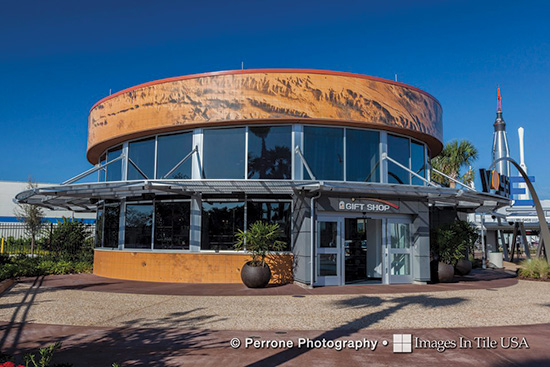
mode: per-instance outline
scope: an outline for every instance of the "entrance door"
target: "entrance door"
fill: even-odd
[[[344,257],[345,271],[345,284],[354,283],[368,280],[367,269],[367,218],[345,218],[345,225]]]
[[[390,284],[403,283],[412,283],[411,254],[411,242],[410,223],[404,220],[388,219],[387,224],[387,231],[386,235],[387,243],[387,254],[389,275],[388,279]]]
[[[342,249],[341,242],[341,220],[333,219],[319,219],[317,222],[316,272],[316,280],[315,285],[340,285],[342,272],[341,267],[341,253]]]

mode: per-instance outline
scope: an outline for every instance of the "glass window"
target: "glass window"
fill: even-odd
[[[338,254],[319,254],[319,258],[318,275],[321,276],[337,276],[337,268]]]
[[[409,224],[399,223],[390,223],[390,238],[391,248],[398,249],[410,249],[410,241],[411,243]]]
[[[144,248],[151,249],[152,233],[153,204],[127,204],[126,207],[125,245],[125,248]]]
[[[193,149],[192,144],[193,135],[190,131],[189,133],[185,133],[158,137],[157,148],[157,178],[161,179],[165,178],[172,179],[190,179],[191,177],[192,158],[190,155],[185,162],[176,167]]]
[[[338,222],[329,222],[319,221],[318,224],[318,230],[319,236],[318,247],[325,248],[336,248],[338,244],[338,237],[337,239],[338,234],[337,230]]]
[[[235,232],[239,229],[244,230],[244,202],[203,202],[202,209],[202,226],[201,230],[202,234],[201,250],[232,250],[235,242]]]
[[[96,221],[95,232],[95,247],[102,247],[103,245],[103,226],[104,214],[103,207],[98,206],[97,211]]]
[[[133,180],[150,179],[154,178],[154,167],[155,145],[155,139],[153,138],[143,140],[129,143],[128,148],[128,154],[129,158],[128,163],[128,180]]]
[[[388,134],[387,143],[388,156],[408,168],[409,166],[409,139]],[[388,183],[410,184],[410,173],[404,169],[388,161]]]
[[[346,132],[346,181],[376,182],[380,182],[379,175],[380,170],[379,165],[379,133],[374,131],[347,129]]]
[[[250,127],[248,135],[248,179],[291,179],[291,126],[279,126],[277,127]]]
[[[426,169],[425,162],[426,164],[424,146],[425,145],[417,143],[413,141],[411,144],[411,170],[421,176],[425,178],[426,174]],[[424,185],[424,182],[416,176],[412,176],[412,185]]]
[[[245,163],[245,128],[231,128],[229,129],[208,129],[203,131],[203,166],[204,178],[213,179],[244,179]]]
[[[247,202],[247,227],[257,221],[262,221],[270,223],[278,223],[284,234],[278,239],[286,243],[285,251],[290,251],[291,247],[291,202]]]
[[[339,128],[332,128],[304,126],[304,156],[313,174],[317,180],[343,180],[343,129]],[[305,179],[311,179],[307,171],[304,166],[304,175]]]
[[[106,167],[107,171],[107,181],[118,181],[122,180],[122,160],[110,164]],[[122,152],[122,146],[112,149],[107,152],[107,162],[109,162],[116,158],[120,156]]]
[[[120,206],[104,206],[104,216],[105,216],[103,224],[104,229],[103,242],[103,247],[114,248],[118,248],[119,242],[119,233],[120,211]]]
[[[155,202],[155,230],[154,249],[189,249],[190,223],[190,202]]]

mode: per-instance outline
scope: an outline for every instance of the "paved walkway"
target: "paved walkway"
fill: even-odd
[[[484,271],[475,269],[469,276],[456,277],[454,283],[445,283],[421,285],[412,284],[392,285],[349,285],[338,287],[321,287],[309,289],[293,284],[289,284],[281,286],[274,286],[262,289],[251,289],[241,284],[200,284],[166,283],[122,280],[102,277],[91,274],[84,274],[51,276],[45,277],[40,287],[59,289],[138,294],[168,295],[209,296],[244,296],[285,295],[296,296],[305,295],[376,294],[411,293],[449,291],[471,289],[481,289],[505,287],[517,284],[516,274],[506,271],[489,269]],[[35,278],[22,279],[23,284],[32,284]]]
[[[87,275],[38,277],[18,283],[0,296],[0,351],[20,354],[58,340],[64,343],[56,362],[72,363],[77,366],[109,366],[114,362],[123,362],[123,366],[183,366],[187,365],[224,366],[307,366],[362,365],[377,366],[401,365],[414,366],[550,366],[550,349],[547,345],[550,338],[550,283],[518,280],[503,272],[480,272],[458,283],[441,285],[367,286],[354,286],[307,289],[292,285],[260,290],[249,290],[240,285],[193,285],[119,281]],[[379,342],[375,351],[298,348],[266,349],[245,348],[233,349],[228,342],[235,337],[244,343],[246,337],[261,341],[278,340],[298,342],[298,338],[337,340],[367,340]],[[471,349],[451,348],[442,353],[432,349],[415,349],[412,354],[393,354],[393,333],[409,333],[431,344],[441,341],[459,341],[461,337],[474,342]],[[530,349],[505,349],[499,345],[502,337],[527,338]],[[477,348],[474,337],[490,337],[498,343],[495,349]],[[385,340],[389,341],[388,347],[380,344]]]
[[[499,327],[434,329],[407,329],[387,331],[363,330],[355,332],[339,329],[327,331],[291,331],[282,333],[270,331],[214,331],[190,329],[111,328],[32,324],[8,326],[0,322],[0,335],[5,335],[3,351],[15,352],[14,342],[19,352],[26,352],[58,340],[63,342],[63,348],[56,355],[55,363],[72,363],[77,366],[110,366],[114,361],[125,366],[251,366],[256,367],[283,366],[371,366],[410,366],[511,367],[546,367],[550,365],[550,353],[547,342],[550,337],[550,324]],[[339,351],[333,349],[285,348],[278,349],[230,348],[230,340],[237,337],[242,342],[251,337],[259,341],[278,340],[298,342],[298,338],[337,340],[368,340],[378,342],[375,351],[364,349],[355,350],[346,349]],[[393,333],[412,333],[412,337],[432,341],[453,341],[458,344],[461,338],[472,341],[472,349],[448,349],[441,353],[433,349],[413,349],[413,354],[393,354]],[[500,342],[502,336],[506,344],[509,337],[526,338],[530,349],[503,349]],[[474,337],[489,337],[499,345],[493,349],[479,349]],[[389,342],[388,346],[381,345],[384,340]]]

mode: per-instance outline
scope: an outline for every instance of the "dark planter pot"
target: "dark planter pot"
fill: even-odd
[[[462,275],[466,275],[470,273],[472,269],[472,262],[466,259],[460,259],[455,266],[455,270],[457,274]]]
[[[263,288],[267,286],[271,278],[271,272],[269,267],[267,264],[264,266],[253,266],[249,264],[251,263],[247,263],[242,267],[241,274],[241,278],[243,282],[247,287],[252,288]]]
[[[442,262],[438,262],[438,278],[439,282],[443,282],[443,283],[452,281],[454,276],[454,267],[451,265]]]

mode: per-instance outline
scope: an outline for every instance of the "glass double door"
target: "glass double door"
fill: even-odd
[[[385,274],[387,279],[386,283],[392,284],[407,283],[412,283],[411,245],[412,239],[410,229],[410,222],[406,220],[388,219],[386,227],[386,255],[387,261],[384,261],[387,265]]]
[[[405,220],[384,219],[323,217],[318,219],[316,229],[315,280],[314,285],[319,286],[352,284],[375,280],[385,284],[398,283],[408,283],[412,282],[410,223]]]

